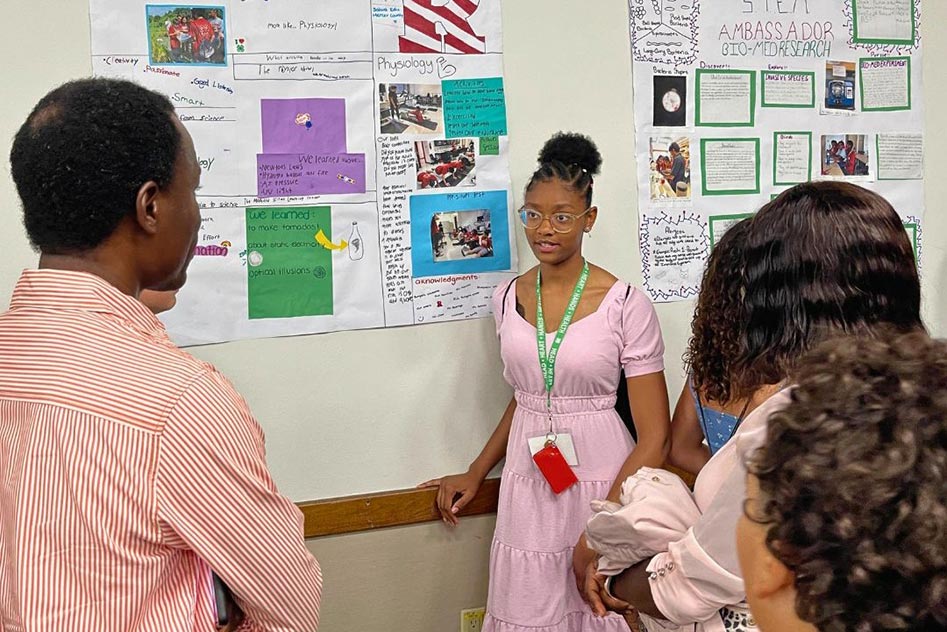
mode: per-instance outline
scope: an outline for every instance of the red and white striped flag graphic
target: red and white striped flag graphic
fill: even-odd
[[[485,37],[476,34],[467,19],[477,10],[479,0],[440,0],[404,0],[404,16],[405,34],[399,37],[399,51],[403,53],[443,53],[480,54],[486,52]]]

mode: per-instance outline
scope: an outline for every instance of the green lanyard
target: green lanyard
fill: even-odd
[[[551,423],[551,392],[554,384],[556,359],[560,345],[571,322],[589,276],[589,267],[587,261],[583,261],[583,268],[562,318],[561,322],[547,355],[545,324],[542,305],[540,273],[537,269],[536,293],[537,299],[537,314],[536,318],[537,342],[539,361],[545,384],[547,409],[550,413],[550,425]]]

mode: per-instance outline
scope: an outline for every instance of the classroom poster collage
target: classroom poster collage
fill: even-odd
[[[511,204],[499,2],[404,0],[297,2],[222,2],[206,4],[90,1],[93,70],[96,75],[127,78],[168,95],[200,151],[202,228],[182,306],[167,316],[167,326],[179,344],[197,344],[247,338],[405,325],[489,316],[491,291],[517,268],[509,221]],[[199,316],[208,312],[224,316],[210,320]]]
[[[773,2],[761,0],[713,4],[712,12],[708,2],[672,3],[629,0],[634,75],[641,245],[644,286],[653,301],[674,301],[696,296],[706,255],[726,229],[792,185],[816,179],[844,179],[880,192],[908,214],[902,217],[918,251],[923,211],[923,101],[921,83],[920,5],[913,0],[852,0]]]

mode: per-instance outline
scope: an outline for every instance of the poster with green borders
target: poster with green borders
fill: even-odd
[[[248,297],[248,315],[249,319],[302,317],[333,314],[333,285],[332,252],[317,241],[316,235],[322,232],[325,243],[331,244],[331,208],[327,206],[304,207],[250,207],[246,209]]]
[[[912,88],[911,65],[911,58],[907,56],[902,56],[898,57],[871,57],[859,58],[858,69],[860,103],[864,112],[877,112],[911,110],[912,104]],[[905,103],[902,105],[875,107],[865,107],[865,98],[864,65],[867,62],[891,62],[893,61],[902,61],[906,62],[906,96]]]
[[[702,194],[706,196],[760,194],[760,138],[705,138],[700,141],[701,148],[700,157],[701,172]],[[710,143],[753,143],[755,147],[755,186],[751,189],[708,189],[707,184],[707,145]]]
[[[755,125],[756,96],[756,70],[710,69],[697,69],[695,78],[696,96],[695,124],[699,126],[712,127],[751,127]],[[701,101],[701,77],[711,74],[743,74],[749,76],[749,120],[722,122],[706,122],[702,120]]]
[[[717,215],[709,216],[708,221],[710,247],[712,249],[726,231],[735,224],[744,219],[752,216],[756,213],[748,212],[744,213]]]
[[[773,184],[777,186],[792,185],[810,181],[812,172],[812,157],[813,153],[812,148],[812,132],[804,131],[779,131],[773,133]],[[793,136],[806,136],[808,140],[808,148],[807,152],[808,160],[808,166],[806,172],[807,176],[803,179],[791,181],[782,181],[778,180],[777,174],[779,139],[780,135]]]
[[[790,71],[780,71],[766,70],[761,72],[761,107],[766,108],[816,108],[816,72]],[[799,103],[771,102],[767,101],[766,79],[767,75],[790,76],[804,76],[808,77],[810,88],[811,98],[809,102],[804,104]]]
[[[869,3],[877,3],[879,0],[851,0],[852,8],[852,41],[856,44],[908,45],[913,46],[915,42],[917,34],[916,5],[916,0],[907,0],[910,5],[911,34],[909,39],[884,38],[869,37],[860,32],[859,5],[861,2],[863,7]]]

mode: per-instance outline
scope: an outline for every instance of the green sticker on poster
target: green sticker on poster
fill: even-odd
[[[246,208],[248,292],[248,317],[252,319],[331,315],[333,311],[333,292],[331,210],[329,206],[308,207],[266,207]]]
[[[487,136],[479,138],[479,155],[499,155],[499,136]]]

